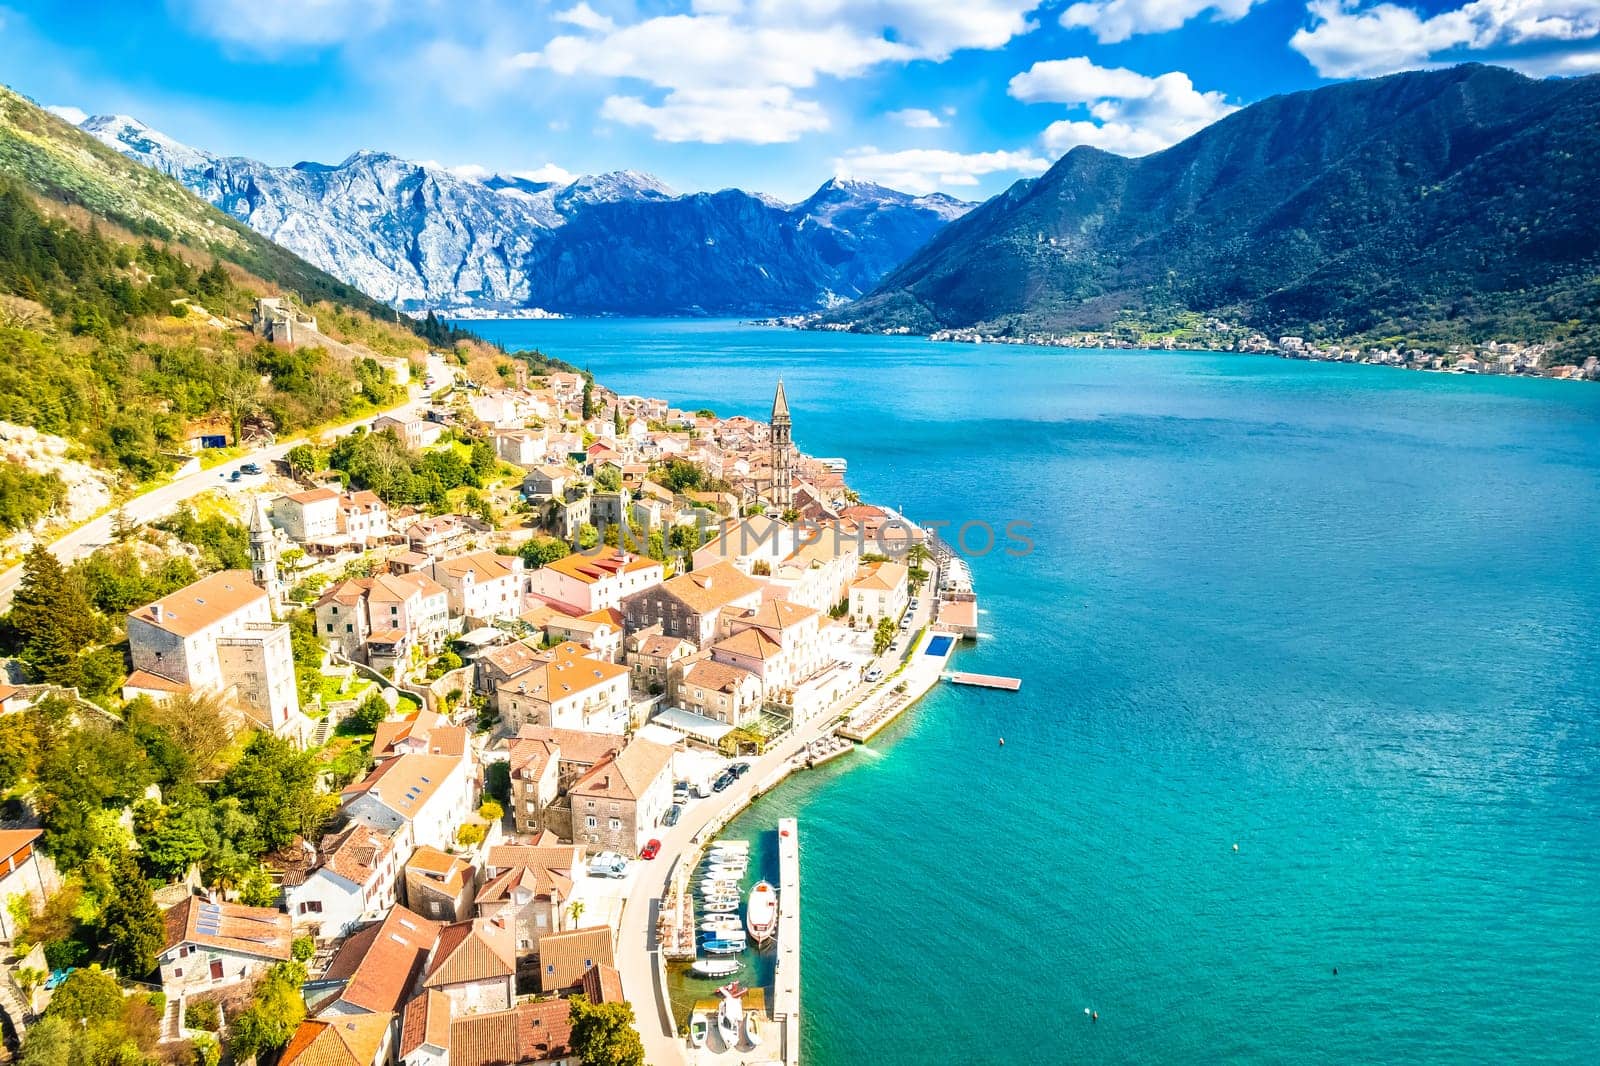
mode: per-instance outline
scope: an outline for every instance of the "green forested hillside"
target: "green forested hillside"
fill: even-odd
[[[1430,345],[1498,340],[1552,342],[1577,355],[1600,350],[1600,77],[1537,81],[1493,67],[1465,66],[1339,85],[1262,101],[1153,156],[1130,160],[1087,148],[1074,149],[1038,180],[1022,183],[951,225],[868,296],[834,316],[867,329],[973,327],[996,332],[1104,330],[1123,313],[1203,312],[1263,330],[1324,339],[1402,340]]]

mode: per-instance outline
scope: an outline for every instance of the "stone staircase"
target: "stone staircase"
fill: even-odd
[[[323,746],[327,741],[332,732],[331,715],[318,721],[311,735],[309,747],[316,748]]]
[[[26,1031],[27,1024],[33,1016],[8,971],[0,980],[0,1009],[8,1018],[10,1032],[14,1033],[19,1046]]]

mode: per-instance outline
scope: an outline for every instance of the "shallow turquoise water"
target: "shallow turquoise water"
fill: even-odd
[[[806,1054],[811,1064],[1135,1062],[1591,1062],[1600,1060],[1600,622],[1600,386],[1467,378],[1237,356],[1040,350],[753,329],[715,322],[572,321],[473,325],[509,343],[537,344],[627,391],[764,417],[776,373],[783,372],[801,448],[849,458],[852,485],[921,519],[1032,521],[1033,555],[974,558],[986,639],[957,655],[960,668],[1023,676],[1020,693],[941,689],[865,751],[792,780],[732,829],[743,835],[798,814],[804,854]]]

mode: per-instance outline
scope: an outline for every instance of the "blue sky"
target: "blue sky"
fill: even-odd
[[[553,176],[629,168],[651,171],[681,190],[741,187],[797,200],[834,173],[979,199],[1040,171],[1075,144],[1088,143],[1131,156],[1159,150],[1252,100],[1340,80],[1470,60],[1505,63],[1536,77],[1600,72],[1600,0],[1062,0],[524,0],[154,0],[147,2],[10,3],[0,0],[0,80],[46,105],[94,113],[123,112],[194,146],[283,164],[308,159],[335,163],[359,148],[374,148],[454,167]]]

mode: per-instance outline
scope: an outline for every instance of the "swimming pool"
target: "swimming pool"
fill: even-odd
[[[925,649],[925,654],[938,657],[945,656],[955,639],[951,636],[942,634],[933,636],[929,641]]]

